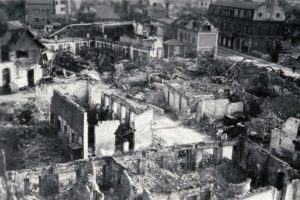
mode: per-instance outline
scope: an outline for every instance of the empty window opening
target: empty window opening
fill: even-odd
[[[28,51],[16,51],[16,54],[17,58],[28,58],[28,54],[29,56]]]

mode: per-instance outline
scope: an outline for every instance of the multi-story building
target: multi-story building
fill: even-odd
[[[174,39],[171,43],[165,40],[165,44],[164,48],[165,52],[165,57],[176,56],[171,52],[178,51],[173,48],[172,50],[173,46],[177,46],[174,48],[182,48],[180,55],[184,55],[193,54],[197,55],[198,54],[208,53],[212,55],[216,55],[217,51],[218,42],[218,30],[205,18],[199,18],[195,17],[188,15],[190,16],[184,16],[174,21],[172,24],[177,30],[177,39],[179,42],[174,43]],[[178,47],[183,45],[184,43],[184,48]]]
[[[209,19],[220,31],[219,44],[231,48],[247,52],[254,50],[262,52],[269,52],[274,45],[274,41],[278,40],[278,41],[282,40],[282,36],[284,32],[284,28],[285,14],[282,8],[281,8],[274,3],[258,2],[243,1],[238,3],[232,0],[227,1],[218,1],[211,4],[209,10]]]
[[[52,19],[54,11],[53,0],[27,0],[26,2],[27,20],[27,24],[33,28],[43,28],[47,25],[51,25],[52,23]]]

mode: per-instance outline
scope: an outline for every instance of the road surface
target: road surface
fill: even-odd
[[[237,51],[223,47],[218,46],[218,57],[225,58],[235,61],[240,61],[245,58],[250,58],[244,61],[247,62],[252,62],[258,66],[261,67],[270,66],[275,70],[279,70],[279,69],[283,71],[285,75],[293,77],[297,77],[300,78],[300,69],[298,68],[295,73],[293,73],[291,68],[285,67],[279,64],[273,63],[247,54]]]

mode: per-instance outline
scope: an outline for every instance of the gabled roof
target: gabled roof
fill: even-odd
[[[251,9],[255,9],[265,4],[266,3],[260,2],[245,1],[241,0],[220,0],[211,4],[212,5],[213,5],[225,7],[238,8]]]
[[[33,45],[33,44],[40,48],[45,48],[45,47],[35,36],[27,27],[19,22],[15,21],[8,21],[7,24],[7,29],[6,29],[4,34],[0,37],[1,45],[6,46],[9,50],[13,50],[13,51],[17,50],[21,50],[28,49],[27,47]],[[19,39],[23,38],[22,39],[22,40]]]

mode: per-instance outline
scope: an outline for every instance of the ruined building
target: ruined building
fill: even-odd
[[[153,116],[153,110],[147,106],[138,104],[133,101],[128,99],[115,89],[108,89],[96,92],[92,89],[88,88],[81,93],[65,95],[57,91],[54,91],[50,108],[51,116],[50,122],[53,131],[61,137],[66,145],[71,159],[87,158],[89,156],[95,156],[111,155],[116,152],[134,151],[147,148],[152,144],[151,124]]]
[[[221,86],[210,84],[209,88],[205,85],[200,84],[196,82],[188,81],[183,82],[181,81],[174,82],[172,83],[166,83],[163,90],[167,103],[172,109],[178,112],[188,114],[194,114],[198,122],[204,117],[202,116],[212,117],[216,119],[222,118],[226,115],[230,115],[237,112],[243,112],[243,108],[244,104],[242,101],[234,101],[234,102],[230,100],[230,95],[233,91],[233,87],[231,90],[228,86],[219,87]]]
[[[92,159],[82,159],[67,163],[38,168],[13,171],[5,171],[5,159],[2,151],[1,156],[0,179],[1,197],[10,196],[26,197],[36,195],[40,195],[47,199],[53,198],[78,199],[83,195],[92,199],[99,198],[104,198],[127,199],[200,199],[204,200],[227,199],[252,200],[256,199],[273,200],[279,199],[286,200],[299,200],[300,183],[299,179],[299,172],[286,163],[245,138],[234,140],[171,146],[164,148],[140,151],[133,154],[117,155],[113,157],[96,157]],[[233,146],[232,159],[222,158],[223,147]],[[12,185],[14,189],[7,192],[6,188],[11,188]],[[83,188],[88,186],[89,190]],[[211,154],[209,150],[214,150]]]
[[[97,48],[104,52],[111,52],[117,54],[120,58],[133,60],[140,59],[147,61],[151,58],[163,58],[163,53],[162,36],[158,36],[152,35],[150,36],[138,35],[134,27],[134,23],[131,21],[125,21],[121,22],[106,22],[100,23],[78,24],[69,25],[54,33],[48,38],[42,39],[43,44],[51,51],[69,51],[76,55],[79,51],[81,47],[86,47]]]
[[[33,33],[29,30],[22,24],[16,21],[8,21],[6,25],[2,25],[7,28],[0,34],[0,76],[1,74],[0,83],[0,93],[5,93],[16,92],[20,88],[28,86],[32,86],[39,82],[43,76],[43,72],[42,68],[40,64],[40,59],[41,51],[45,48],[43,44],[35,37]]]

